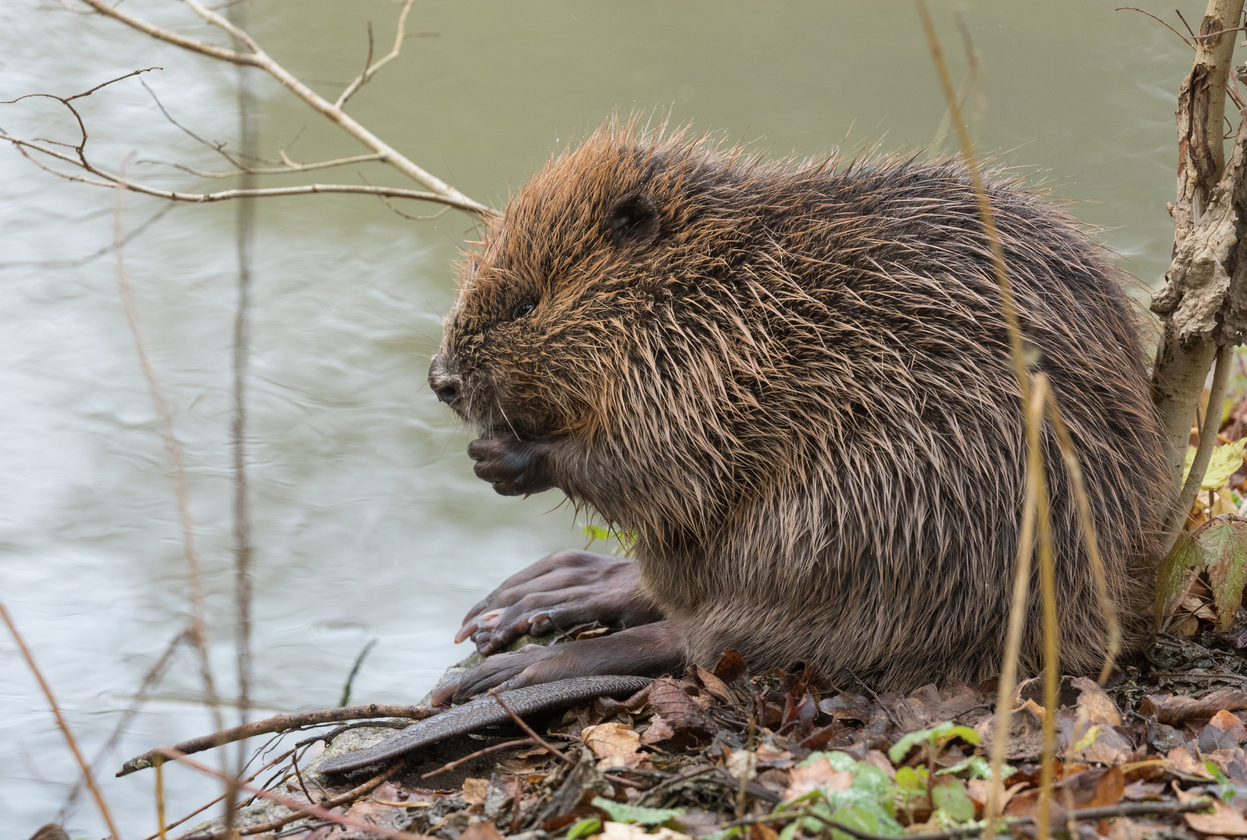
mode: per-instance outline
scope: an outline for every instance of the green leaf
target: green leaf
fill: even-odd
[[[911,767],[905,766],[897,769],[896,773],[895,784],[903,790],[925,792],[926,786],[926,781]]]
[[[834,771],[848,771],[852,772],[858,769],[860,763],[851,756],[842,752],[825,752],[817,751],[812,753],[796,766],[803,768],[825,759]]]
[[[965,822],[975,817],[975,806],[966,794],[965,784],[960,780],[954,777],[948,777],[932,788],[932,798],[937,808],[944,811],[950,819],[956,822]]]
[[[980,756],[971,756],[950,767],[936,771],[936,775],[953,775],[969,770],[969,778],[982,779],[991,779],[991,762]],[[1007,778],[1016,772],[1016,768],[1006,764],[1002,764],[1002,777]],[[900,769],[897,773],[898,781],[900,776]]]
[[[1083,737],[1073,746],[1073,752],[1078,752],[1092,746],[1098,739],[1101,733],[1099,725],[1090,725]]]
[[[602,828],[601,820],[596,818],[585,818],[572,825],[567,834],[567,840],[574,840],[594,834],[600,833]]]
[[[929,733],[928,729],[910,733],[904,736],[891,747],[889,748],[888,753],[889,760],[894,764],[898,763],[905,758],[905,757],[914,746],[926,742]]]
[[[980,743],[980,735],[974,730],[965,726],[955,725],[951,722],[945,722],[929,729],[916,731],[904,736],[888,750],[889,759],[895,764],[902,760],[914,746],[925,741],[931,754],[937,754],[944,745],[955,738],[960,738],[968,743],[976,745]]]
[[[1208,557],[1201,543],[1185,532],[1180,534],[1174,546],[1161,562],[1157,574],[1157,587],[1154,614],[1156,628],[1161,627],[1164,618],[1172,612],[1178,599],[1186,589],[1186,582],[1190,570],[1207,565]]]
[[[1218,617],[1217,629],[1223,632],[1228,629],[1242,601],[1244,581],[1247,576],[1247,522],[1219,519],[1213,521],[1205,531],[1200,534],[1199,541],[1208,555],[1208,570]]]
[[[1227,485],[1229,478],[1244,464],[1244,454],[1247,449],[1247,437],[1237,441],[1213,448],[1209,464],[1201,482],[1201,491],[1216,490]],[[1196,449],[1189,449],[1185,460],[1183,482],[1187,479],[1196,453]]]
[[[625,823],[636,823],[647,826],[657,826],[684,814],[683,809],[659,809],[647,808],[619,803],[600,797],[594,797],[592,805],[607,813],[611,821]]]
[[[591,541],[605,541],[610,539],[611,534],[608,529],[598,526],[589,524],[582,527],[582,531]]]
[[[1220,788],[1216,795],[1224,802],[1228,803],[1236,796],[1236,789],[1232,782],[1215,762],[1206,759],[1204,762],[1205,769],[1215,778]]]
[[[876,817],[864,808],[853,806],[845,806],[837,809],[831,816],[832,821],[856,830],[873,834],[879,833],[879,822]],[[842,831],[833,829],[832,834],[833,840],[854,840],[854,836]]]

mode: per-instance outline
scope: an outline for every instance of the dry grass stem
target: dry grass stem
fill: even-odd
[[[1112,671],[1121,643],[1121,632],[1114,605],[1108,593],[1106,574],[1100,554],[1090,507],[1077,454],[1060,410],[1054,398],[1049,394],[1047,405],[1048,414],[1071,484],[1089,560],[1092,570],[1103,616],[1106,622],[1107,646],[1104,664],[1098,678],[1100,684],[1105,685]]]
[[[1037,550],[1040,577],[1044,663],[1043,680],[1044,696],[1043,740],[1039,800],[1036,823],[1039,840],[1045,840],[1049,835],[1051,811],[1050,806],[1053,792],[1056,733],[1055,725],[1060,674],[1057,632],[1056,587],[1048,491],[1040,437],[1046,405],[1052,399],[1047,376],[1037,372],[1034,376],[1031,402],[1028,408],[1026,429],[1028,440],[1028,494],[1034,494],[1038,537]]]
[[[189,508],[189,493],[183,462],[182,450],[174,432],[171,415],[147,353],[141,330],[136,303],[126,275],[124,259],[124,219],[126,190],[118,188],[114,232],[115,247],[114,254],[116,278],[126,317],[135,345],[141,369],[148,387],[173,475],[175,498],[190,586],[191,639],[198,656],[206,696],[218,729],[223,727],[219,701],[211,671],[207,648],[207,638],[202,573],[194,537],[194,527]]]
[[[0,618],[8,628],[22,656],[44,695],[60,729],[80,769],[112,838],[121,840],[121,835],[117,830],[106,801],[82,752],[72,731],[62,713],[51,689],[38,667],[32,654],[2,601],[0,601]]]

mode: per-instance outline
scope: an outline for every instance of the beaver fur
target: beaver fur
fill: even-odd
[[[632,628],[633,643],[597,639],[490,658],[457,686],[459,698],[502,682],[514,686],[582,673],[653,672],[691,662],[712,666],[726,649],[737,648],[755,671],[807,662],[832,680],[902,691],[949,676],[973,684],[999,672],[1026,484],[1023,423],[992,259],[966,172],[957,161],[867,157],[802,164],[764,159],[707,141],[611,123],[551,161],[515,195],[478,250],[468,253],[429,379],[438,396],[480,431],[470,450],[480,474],[506,495],[556,488],[634,538],[642,595],[661,614],[660,629]],[[1047,374],[1074,440],[1126,649],[1141,641],[1157,551],[1158,514],[1167,484],[1133,308],[1122,290],[1123,275],[1070,217],[1014,182],[995,176],[987,186],[1034,368]],[[1093,674],[1104,661],[1106,633],[1067,475],[1049,429],[1044,445],[1052,504],[1062,670]],[[1019,664],[1024,676],[1042,667],[1038,585],[1034,582]]]

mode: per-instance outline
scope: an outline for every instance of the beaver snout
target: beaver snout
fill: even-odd
[[[462,379],[448,369],[440,354],[433,357],[428,376],[428,380],[431,388],[440,401],[452,407],[458,402],[462,392]]]

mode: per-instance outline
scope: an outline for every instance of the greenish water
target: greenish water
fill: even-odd
[[[423,382],[453,290],[452,261],[474,226],[462,213],[414,223],[363,197],[320,196],[265,201],[259,206],[249,406],[250,479],[255,551],[255,699],[260,714],[334,706],[355,655],[372,639],[379,640],[356,680],[355,699],[412,703],[462,652],[449,641],[464,611],[507,574],[555,549],[584,544],[578,525],[554,492],[523,501],[500,498],[474,477],[463,451],[469,439]],[[405,52],[351,101],[350,112],[407,156],[479,200],[498,206],[545,159],[616,112],[658,115],[784,155],[815,156],[831,150],[916,150],[935,141],[945,106],[910,2],[419,2],[412,12]],[[86,256],[111,242],[115,196],[108,190],[56,181],[6,148],[0,150],[0,352],[0,590],[90,755],[100,749],[155,660],[187,623],[186,577],[167,461],[119,299],[111,256],[67,267],[47,262]],[[1163,273],[1170,252],[1174,92],[1189,66],[1188,49],[1158,23],[1100,0],[978,2],[960,4],[983,61],[979,93],[969,105],[980,150],[1048,185],[1147,284]],[[236,291],[233,206],[179,206],[125,249],[144,332],[186,453],[192,508],[205,571],[214,670],[224,695],[233,696],[229,349]],[[235,73],[49,0],[11,0],[0,8],[0,100],[34,92],[73,93],[139,67],[160,65],[147,82],[177,120],[208,139],[233,141],[236,132]],[[15,838],[55,817],[76,775],[71,760],[11,640],[0,633],[0,807]],[[390,45],[398,8],[385,0],[257,0],[249,7],[255,34],[272,54],[321,92],[335,94],[363,64],[371,19],[380,52]],[[191,191],[222,187],[144,159],[218,169],[224,162],[167,122],[132,80],[80,101],[98,159],[148,181]],[[105,790],[128,836],[150,834],[154,820],[151,777],[110,778],[123,758],[211,730],[194,662],[185,650],[101,768]],[[270,81],[257,80],[263,151],[308,161],[364,151]],[[0,129],[68,140],[73,125],[45,99],[0,107]],[[135,0],[123,8],[201,38],[217,38],[175,3]],[[183,812],[216,794],[213,784],[173,770],[170,812]],[[931,2],[955,78],[966,72],[951,2]],[[371,164],[315,177],[407,186],[398,175]],[[80,801],[66,823],[75,837],[103,833],[92,807]],[[159,200],[131,196],[125,222],[134,227],[161,208]]]

